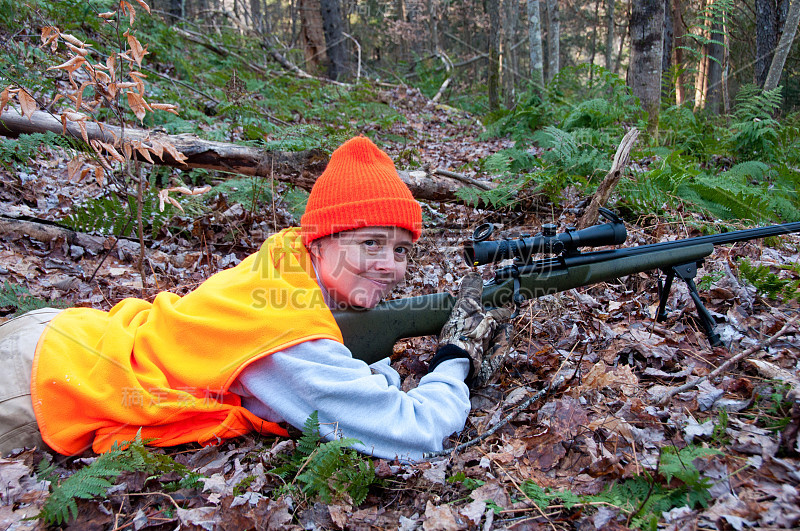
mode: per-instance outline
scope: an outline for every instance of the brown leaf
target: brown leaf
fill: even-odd
[[[429,499],[426,504],[425,519],[423,523],[423,529],[426,531],[454,531],[460,529],[456,521],[453,511],[449,505],[435,506]]]
[[[128,2],[124,0],[120,1],[120,9],[123,15],[128,11],[129,17],[129,25],[133,26],[135,19],[135,10],[132,5]]]
[[[127,40],[131,51],[132,56],[134,60],[140,67],[143,57],[148,53],[146,47],[142,47],[141,43],[132,35],[130,33],[126,33]]]
[[[68,180],[73,181],[76,175],[83,165],[83,160],[80,156],[75,156],[69,161],[67,165],[67,170]]]
[[[128,103],[131,109],[139,120],[142,121],[146,114],[146,105],[143,98],[138,93],[128,90],[127,95]]]
[[[39,108],[35,100],[25,89],[22,89],[18,92],[17,97],[20,103],[22,117],[27,116],[31,121],[33,113]]]
[[[150,7],[142,0],[136,0],[149,14],[150,12]]]
[[[10,86],[7,86],[0,94],[0,114],[4,111],[10,98]]]
[[[511,504],[511,499],[503,486],[498,481],[494,480],[488,482],[474,490],[470,493],[470,497],[474,500],[479,501],[490,501],[502,508],[508,508]]]
[[[78,55],[73,57],[67,61],[59,65],[50,67],[49,66],[48,70],[55,69],[62,69],[70,73],[74,71],[80,67],[86,60],[83,56]]]

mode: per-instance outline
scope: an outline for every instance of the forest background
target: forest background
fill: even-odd
[[[625,218],[631,245],[762,224],[800,221],[800,159],[798,1],[482,1],[158,1],[0,1],[0,245],[0,306],[4,319],[42,305],[82,305],[106,309],[127,295],[151,299],[164,288],[181,293],[254,251],[269,233],[298,222],[308,191],[335,147],[354,134],[366,134],[388,151],[424,208],[425,232],[406,281],[394,297],[454,289],[465,270],[459,246],[481,222],[492,222],[504,237],[538,232],[546,221],[563,228],[580,223],[599,184],[610,185],[602,200]],[[368,459],[318,440],[313,419],[290,441],[248,437],[222,447],[148,451],[138,442],[100,458],[65,459],[39,450],[23,450],[0,462],[1,517],[15,527],[90,523],[105,527],[312,528],[612,528],[700,525],[794,527],[799,520],[797,368],[799,340],[795,322],[800,299],[797,236],[744,244],[714,254],[697,280],[728,347],[711,349],[693,317],[686,286],[676,286],[667,323],[651,322],[657,301],[654,277],[642,275],[526,303],[516,321],[516,357],[477,398],[463,440],[474,440],[471,449],[415,466]],[[398,344],[394,361],[408,389],[417,382],[433,347],[431,337]],[[634,129],[642,133],[629,147],[630,161],[612,181],[605,179],[622,139]],[[734,353],[755,358],[700,382]],[[670,403],[657,400],[681,382],[695,386]],[[568,388],[550,388],[564,372],[572,375]]]

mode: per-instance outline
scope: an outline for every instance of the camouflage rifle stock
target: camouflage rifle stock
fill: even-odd
[[[570,289],[607,281],[635,273],[658,269],[666,274],[666,282],[659,281],[660,301],[656,319],[666,319],[666,303],[673,280],[677,276],[686,282],[697,309],[699,319],[712,345],[720,345],[719,336],[714,333],[714,320],[703,304],[693,280],[704,258],[712,254],[714,246],[800,231],[800,222],[790,223],[619,249],[582,252],[579,248],[622,244],[627,237],[623,221],[605,208],[600,212],[609,222],[578,231],[570,230],[556,235],[554,225],[544,225],[542,234],[512,240],[486,241],[492,231],[490,225],[483,225],[476,230],[471,241],[465,244],[464,257],[470,265],[480,265],[513,258],[516,263],[497,269],[494,278],[484,284],[483,302],[488,308],[519,303],[525,300]],[[372,363],[391,355],[394,344],[403,338],[437,334],[445,323],[456,299],[447,292],[386,301],[369,310],[339,310],[332,312],[342,332],[345,344],[356,358]],[[548,253],[556,256],[535,260],[531,259],[537,253]]]

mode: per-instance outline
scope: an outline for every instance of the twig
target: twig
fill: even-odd
[[[448,170],[440,169],[434,169],[432,173],[452,178],[481,189],[486,190],[490,190],[494,188],[491,184],[474,179],[458,173],[453,172]]]
[[[673,397],[678,394],[694,388],[704,381],[713,379],[726,370],[732,365],[749,356],[769,346],[782,336],[786,334],[796,322],[800,319],[800,315],[796,315],[785,324],[777,333],[754,346],[732,357],[707,375],[670,390],[656,400],[656,405],[664,405]]]

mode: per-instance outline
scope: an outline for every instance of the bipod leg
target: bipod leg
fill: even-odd
[[[721,346],[722,343],[719,335],[714,332],[715,321],[708,310],[704,305],[699,295],[694,279],[697,273],[697,262],[675,266],[670,269],[674,277],[676,275],[686,282],[692,299],[695,304],[700,322],[704,329],[709,341],[712,346]],[[668,282],[670,278],[668,274]]]
[[[667,277],[663,284],[660,278],[658,284],[659,304],[656,316],[656,321],[659,322],[665,321],[667,316],[666,307],[667,301],[675,275],[675,271],[671,268],[665,271]]]

